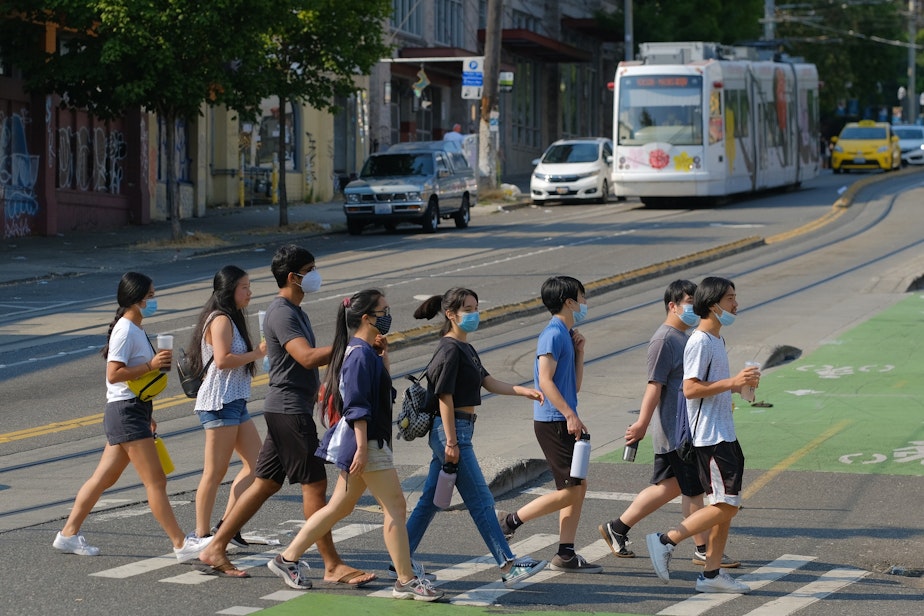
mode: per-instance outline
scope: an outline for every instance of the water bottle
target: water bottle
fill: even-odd
[[[574,446],[570,476],[579,479],[584,479],[587,475],[590,458],[591,449],[590,442],[590,435],[587,433],[582,433],[581,439],[576,442]]]
[[[627,462],[634,462],[636,457],[638,446],[638,441],[636,441],[631,444],[625,445],[622,459]]]
[[[433,501],[434,505],[441,509],[445,509],[450,506],[457,476],[458,466],[456,463],[446,462],[440,471],[434,495]]]

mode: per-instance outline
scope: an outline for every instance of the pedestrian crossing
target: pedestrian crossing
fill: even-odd
[[[498,580],[449,595],[444,601],[456,605],[488,607],[503,604],[503,596],[531,586],[545,584],[568,574],[547,568],[534,576],[517,584],[514,588],[506,588],[500,580],[500,572],[490,553],[433,571],[437,578],[433,586],[440,586],[492,571],[497,573]],[[843,589],[869,575],[867,571],[850,568],[836,568],[818,575],[814,580],[785,595],[768,593],[770,600],[745,616],[783,616],[794,613]],[[735,578],[750,586],[753,592],[798,572],[817,559],[812,556],[785,554],[765,565]],[[697,616],[739,599],[742,595],[728,594],[695,594],[661,609],[657,616]],[[157,572],[177,563],[171,553],[88,574],[95,577],[121,580]],[[304,596],[305,591],[281,589],[254,599],[264,603],[262,607],[242,605],[220,607],[216,614],[248,614],[266,607],[265,602],[278,603]],[[545,553],[558,543],[558,535],[537,533],[510,544],[513,552],[519,555]],[[333,540],[338,543],[370,533],[381,533],[381,524],[367,523],[344,524],[333,530]],[[265,566],[268,561],[284,550],[283,544],[262,552],[241,555],[231,561],[240,570]],[[161,583],[196,586],[220,579],[199,569],[159,579]],[[611,551],[604,541],[598,540],[576,550],[589,562],[602,562],[606,566]],[[391,587],[387,585],[369,593],[365,596],[376,598],[391,598]],[[317,550],[313,545],[309,553]],[[292,526],[300,521],[292,520]]]

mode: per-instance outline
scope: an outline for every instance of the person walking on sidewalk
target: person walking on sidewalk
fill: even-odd
[[[267,432],[257,460],[254,482],[238,499],[217,530],[211,545],[200,553],[199,559],[220,573],[236,577],[247,577],[247,573],[234,570],[226,554],[227,545],[268,499],[282,488],[284,481],[301,485],[303,512],[305,520],[326,504],[327,475],[324,463],[314,455],[319,442],[315,423],[311,415],[319,386],[319,367],[330,362],[331,347],[318,347],[309,318],[300,306],[306,295],[320,290],[321,278],[316,268],[314,256],[306,249],[295,245],[286,245],[276,251],[270,268],[280,291],[268,307],[264,319],[264,330],[269,367],[269,388],[263,405]],[[347,566],[336,551],[331,534],[326,532],[316,543],[325,565],[324,580],[358,587],[375,579],[375,575]]]
[[[684,463],[677,453],[681,435],[677,434],[678,397],[682,389],[684,348],[688,339],[687,330],[697,325],[701,319],[692,312],[692,300],[697,286],[689,280],[676,280],[667,287],[664,294],[666,319],[650,339],[647,356],[648,380],[643,396],[638,420],[627,428],[625,436],[627,446],[641,441],[650,430],[654,452],[654,469],[650,486],[641,491],[619,517],[600,525],[598,529],[616,557],[634,559],[635,553],[627,548],[627,532],[640,521],[678,496],[682,496],[682,508],[684,517],[703,507],[704,490],[696,465]],[[707,533],[696,534],[696,548],[693,555],[694,564],[705,565]],[[739,567],[739,562],[723,556],[721,567]]]
[[[653,533],[646,536],[647,547],[656,575],[667,584],[670,579],[669,566],[674,547],[680,542],[698,533],[709,532],[704,570],[698,577],[694,590],[705,593],[746,593],[751,590],[747,585],[733,578],[720,568],[732,520],[740,508],[744,455],[736,436],[732,410],[732,392],[740,392],[744,386],[758,386],[759,375],[758,368],[746,367],[734,377],[730,376],[729,362],[721,329],[734,323],[738,307],[735,284],[726,278],[707,277],[698,286],[694,295],[693,312],[702,319],[685,346],[683,391],[687,401],[687,412],[700,479],[710,497],[710,505],[692,513],[676,528],[664,533]]]
[[[429,436],[429,444],[433,453],[427,478],[418,501],[407,523],[411,554],[415,551],[439,508],[433,503],[441,467],[448,462],[457,465],[456,487],[484,541],[501,570],[503,585],[510,587],[542,570],[549,563],[528,557],[515,557],[500,527],[494,508],[494,500],[477,460],[473,445],[475,409],[481,402],[481,388],[500,395],[516,395],[541,402],[545,399],[540,391],[500,381],[488,374],[473,346],[467,342],[467,335],[477,330],[479,324],[478,297],[473,290],[453,287],[444,294],[430,297],[415,310],[414,318],[429,320],[441,312],[445,318],[438,347],[428,366],[427,377],[439,399],[439,414],[435,417]]]
[[[367,487],[384,512],[383,534],[388,552],[397,569],[397,579],[392,591],[393,598],[436,602],[445,593],[434,589],[428,580],[416,576],[413,571],[405,524],[406,503],[395,467],[391,448],[393,389],[389,369],[386,335],[391,323],[390,308],[383,293],[376,290],[365,290],[345,299],[338,308],[331,360],[325,379],[325,390],[333,395],[333,408],[341,417],[325,434],[317,454],[338,467],[340,471],[337,483],[327,504],[312,514],[285,550],[267,563],[267,567],[294,589],[309,589],[312,583],[303,574],[300,558],[309,547],[329,532],[334,525],[351,513]]]
[[[169,349],[155,352],[142,326],[143,318],[152,317],[157,308],[154,284],[147,275],[128,271],[120,279],[117,294],[118,310],[109,328],[107,343],[100,353],[106,358],[106,404],[103,421],[107,442],[98,465],[92,476],[80,488],[66,523],[53,542],[53,546],[60,551],[85,556],[98,556],[100,548],[89,545],[80,532],[83,523],[105,490],[115,484],[129,464],[133,465],[144,486],[151,511],[172,542],[175,556],[180,563],[194,558],[209,542],[211,538],[200,538],[194,533],[184,534],[175,517],[166,490],[167,479],[160,462],[154,443],[155,422],[153,418],[153,404],[151,400],[143,401],[132,391],[127,383],[155,370],[169,370],[173,354]]]
[[[195,411],[205,431],[204,470],[196,492],[196,531],[199,536],[212,535],[211,518],[218,488],[228,469],[232,453],[236,451],[243,465],[233,480],[223,518],[230,513],[241,494],[253,483],[256,461],[262,442],[247,408],[256,361],[261,360],[266,354],[265,341],[254,348],[249,334],[245,310],[252,296],[249,275],[239,267],[228,265],[217,272],[213,279],[213,291],[201,312],[191,338],[189,357],[192,374],[199,374],[206,368],[195,404]],[[247,547],[239,531],[230,542],[239,547]]]
[[[585,337],[574,327],[586,318],[587,308],[584,285],[576,279],[568,276],[554,276],[547,279],[541,287],[541,299],[553,317],[539,336],[534,367],[535,387],[543,393],[543,399],[534,401],[534,431],[548,464],[557,488],[555,492],[539,497],[512,513],[498,512],[498,519],[508,540],[520,526],[526,522],[557,511],[559,515],[560,545],[549,567],[554,570],[576,573],[601,573],[603,567],[588,562],[575,552],[574,543],[587,487],[586,480],[570,476],[575,443],[585,433],[590,433],[577,414],[577,395],[580,390],[583,374]]]

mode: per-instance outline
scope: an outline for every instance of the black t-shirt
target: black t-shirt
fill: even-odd
[[[489,374],[482,365],[477,353],[472,345],[444,335],[440,342],[427,370],[427,376],[435,394],[452,394],[455,407],[479,406],[481,402],[480,393],[483,381]]]

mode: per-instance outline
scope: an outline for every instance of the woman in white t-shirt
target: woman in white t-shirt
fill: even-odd
[[[245,310],[252,295],[248,273],[238,267],[229,264],[217,272],[213,280],[213,292],[200,313],[190,344],[189,360],[193,375],[206,368],[195,404],[195,410],[205,431],[204,470],[196,494],[196,531],[199,536],[211,535],[211,518],[218,488],[228,469],[232,453],[236,451],[243,464],[233,481],[223,519],[228,515],[237,499],[254,482],[256,461],[262,442],[247,409],[256,362],[266,355],[266,344],[262,341],[255,349],[249,334]],[[240,547],[248,546],[239,531],[231,541]],[[235,569],[225,569],[220,572],[228,576],[244,577]]]
[[[140,273],[128,272],[121,277],[117,293],[118,309],[109,329],[106,346],[100,351],[107,361],[106,377],[107,399],[103,422],[107,440],[100,462],[92,475],[79,490],[68,520],[53,542],[54,547],[64,552],[93,557],[100,553],[99,548],[89,545],[80,532],[80,528],[104,491],[114,485],[130,462],[145,486],[150,509],[171,540],[177,560],[181,562],[194,558],[208,543],[210,539],[201,539],[193,533],[186,536],[177,522],[166,491],[166,476],[161,466],[154,442],[156,423],[152,418],[153,402],[140,400],[127,385],[127,381],[134,380],[155,369],[169,369],[173,355],[168,349],[155,352],[142,327],[143,318],[152,316],[157,308],[154,285],[150,278]]]

